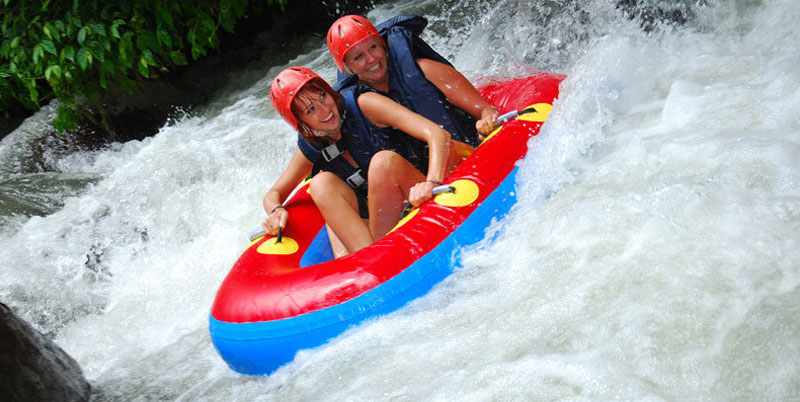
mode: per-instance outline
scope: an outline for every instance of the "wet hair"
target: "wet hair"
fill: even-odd
[[[302,87],[291,104],[291,111],[297,122],[297,126],[300,137],[308,142],[318,146],[330,145],[320,137],[315,134],[312,129],[301,120],[301,116],[305,113],[303,101],[309,99],[324,92],[333,98],[339,111],[340,116],[342,115],[345,107],[344,99],[339,93],[335,91],[325,82],[322,79],[316,78],[311,80]]]

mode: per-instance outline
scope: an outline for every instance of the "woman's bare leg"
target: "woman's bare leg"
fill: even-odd
[[[326,228],[334,258],[342,257],[347,255],[348,253],[347,249],[339,238],[335,234],[329,225],[326,224]]]
[[[399,220],[410,189],[414,184],[425,181],[425,176],[403,157],[392,151],[381,151],[374,155],[371,161],[368,177],[369,187],[369,197],[370,229],[375,240],[380,239],[393,228]]]
[[[373,239],[368,226],[361,218],[358,209],[358,202],[352,189],[339,177],[329,172],[320,172],[312,180],[309,188],[312,198],[322,214],[327,224],[349,253],[356,251],[371,244]],[[341,251],[334,248],[334,254],[338,257]],[[335,241],[331,239],[332,248]]]

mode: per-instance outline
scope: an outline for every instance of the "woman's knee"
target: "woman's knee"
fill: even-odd
[[[406,169],[410,166],[413,167],[406,159],[394,151],[386,150],[382,150],[375,154],[371,160],[368,176],[368,180],[371,181],[382,178],[390,177]]]
[[[313,177],[309,186],[309,192],[314,200],[322,199],[335,192],[338,186],[337,182],[342,180],[339,177],[332,173],[323,171],[318,173]]]

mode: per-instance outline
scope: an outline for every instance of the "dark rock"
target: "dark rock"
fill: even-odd
[[[8,402],[53,401],[88,401],[91,389],[90,385],[85,379],[77,362],[59,347],[17,316],[4,304],[0,302],[0,401]]]

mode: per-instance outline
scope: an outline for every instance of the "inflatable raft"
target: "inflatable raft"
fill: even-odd
[[[221,357],[237,372],[253,375],[269,374],[292,360],[298,351],[320,345],[366,319],[391,312],[426,293],[458,267],[460,250],[483,239],[492,220],[502,217],[515,202],[516,162],[525,156],[529,139],[536,134],[547,117],[558,94],[558,85],[565,76],[546,74],[481,85],[479,90],[485,99],[512,118],[497,129],[443,182],[450,189],[406,215],[390,233],[369,247],[342,258],[332,259],[323,219],[307,192],[308,182],[301,183],[285,203],[293,222],[283,232],[281,238],[261,235],[251,242],[221,284],[211,310],[209,327],[212,340]]]

